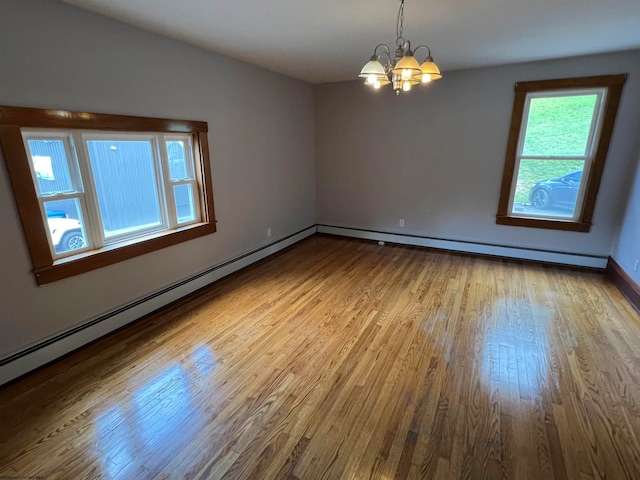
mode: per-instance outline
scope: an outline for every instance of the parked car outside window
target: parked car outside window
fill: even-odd
[[[59,253],[82,248],[86,245],[80,222],[76,219],[69,218],[66,212],[59,210],[46,210],[48,226],[56,253]]]
[[[577,171],[561,177],[540,181],[534,184],[529,193],[529,199],[533,207],[540,209],[547,209],[551,207],[565,207],[573,209],[576,203],[582,175],[582,171]]]

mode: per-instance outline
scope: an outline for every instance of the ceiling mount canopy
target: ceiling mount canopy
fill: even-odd
[[[377,89],[390,83],[398,96],[401,91],[408,92],[415,85],[428,83],[443,78],[440,70],[433,60],[430,49],[425,45],[418,46],[415,50],[411,50],[411,43],[403,37],[404,4],[406,0],[400,0],[401,4],[398,12],[396,48],[394,57],[391,56],[391,51],[386,44],[380,44],[375,47],[373,54],[358,76],[365,79],[365,84]],[[427,55],[421,65],[413,55],[421,49],[426,49]]]

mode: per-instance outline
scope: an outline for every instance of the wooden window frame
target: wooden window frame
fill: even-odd
[[[623,86],[627,78],[626,74],[610,75],[523,82],[516,83],[513,107],[498,209],[496,223],[502,225],[529,227],[581,232],[590,232],[595,204],[612,135]],[[577,220],[560,218],[557,219],[546,219],[516,216],[508,212],[512,185],[514,180],[516,160],[523,122],[526,98],[529,93],[536,92],[587,89],[603,88],[607,90],[605,102],[602,112],[602,124],[596,149],[587,178],[582,180],[587,182],[582,202],[575,207],[581,209]]]
[[[7,106],[0,106],[0,144],[32,261],[34,274],[38,284],[42,285],[80,274],[213,233],[216,229],[212,182],[206,122],[154,118]],[[53,258],[34,183],[21,131],[22,128],[31,128],[133,132],[145,133],[150,132],[188,134],[192,136],[196,165],[196,178],[199,186],[200,208],[202,218],[200,222],[175,229],[163,231],[149,238],[137,239],[59,259]]]

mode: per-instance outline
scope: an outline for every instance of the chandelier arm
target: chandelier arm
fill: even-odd
[[[428,52],[426,57],[425,60],[425,62],[427,58],[431,58],[431,52],[429,47],[425,45],[419,45],[418,48],[417,46],[413,52],[415,57],[415,53],[421,48],[426,48]]]
[[[379,57],[378,50],[381,47],[386,51],[387,55],[390,55],[390,51],[388,46],[385,44],[379,44],[375,47],[374,51],[374,55]]]
[[[384,67],[388,69],[393,64],[391,55],[389,47],[385,44],[380,44],[375,47],[374,52],[374,54],[378,59],[379,62],[382,57],[382,55],[386,54],[387,58],[387,65]],[[380,53],[378,53],[378,49],[382,47],[383,51]]]
[[[387,73],[390,71],[393,65],[393,63],[390,55],[386,52],[383,53],[386,54],[387,58],[386,60],[386,64],[383,64]]]

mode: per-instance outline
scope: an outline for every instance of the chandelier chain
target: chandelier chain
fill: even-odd
[[[401,5],[398,12],[397,23],[397,30],[396,28],[397,38],[396,43],[399,48],[404,44],[403,31],[404,10],[405,0],[401,0]]]

